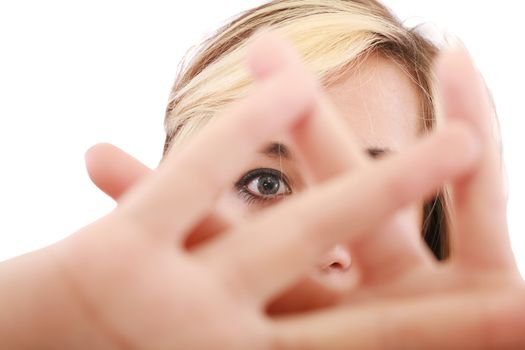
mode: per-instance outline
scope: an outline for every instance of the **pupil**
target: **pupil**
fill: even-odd
[[[279,180],[272,176],[262,176],[258,182],[258,189],[261,194],[268,195],[272,195],[277,193],[280,187]]]

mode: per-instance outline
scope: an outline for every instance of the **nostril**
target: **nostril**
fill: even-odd
[[[328,272],[345,272],[350,269],[350,265],[344,265],[340,262],[336,261],[338,262],[333,262],[325,268],[325,271]]]
[[[338,270],[342,269],[344,268],[342,264],[338,262],[334,262],[329,265],[329,269]]]
[[[321,271],[328,273],[332,272],[336,273],[345,272],[349,270],[351,266],[351,258],[348,250],[340,245],[336,246],[324,256],[319,265]]]

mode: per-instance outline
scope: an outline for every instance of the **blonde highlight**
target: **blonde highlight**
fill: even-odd
[[[232,102],[246,96],[253,81],[244,64],[245,49],[259,30],[270,29],[286,38],[298,52],[307,68],[316,75],[323,86],[329,86],[339,80],[346,72],[372,53],[377,53],[389,59],[400,67],[414,83],[420,94],[421,132],[426,132],[435,128],[439,120],[439,116],[433,83],[432,64],[438,51],[435,45],[413,29],[406,28],[385,6],[374,0],[276,0],[243,12],[204,41],[192,58],[181,66],[170,95],[166,112],[165,123],[166,137],[163,155],[175,148],[200,129],[212,118]],[[447,230],[446,219],[448,211],[444,191],[425,207],[424,236],[438,258],[448,256]]]

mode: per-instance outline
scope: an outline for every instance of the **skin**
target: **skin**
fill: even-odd
[[[395,63],[379,55],[372,55],[354,69],[347,71],[337,83],[332,85],[325,90],[327,108],[335,109],[341,120],[338,124],[352,132],[355,138],[355,144],[366,154],[373,151],[384,152],[380,157],[392,153],[398,153],[414,142],[420,133],[421,123],[420,99],[416,88],[410,79]],[[267,309],[270,314],[278,314],[309,310],[332,305],[344,299],[346,292],[357,282],[359,270],[350,268],[352,259],[349,245],[341,241],[320,258],[316,268],[309,277],[300,281],[270,303]],[[293,136],[285,135],[268,144],[280,142],[288,151],[284,154],[279,154],[264,152],[268,147],[254,153],[252,160],[241,173],[242,177],[254,169],[265,168],[280,170],[290,183],[282,182],[280,187],[289,189],[291,195],[304,191],[314,185],[315,180],[311,179],[301,166],[300,152],[293,151]],[[221,222],[237,222],[241,219],[245,219],[284,199],[288,196],[273,196],[254,193],[267,200],[250,203],[232,186],[231,190],[224,193],[218,201],[216,212]],[[400,215],[397,223],[405,231],[417,235],[422,226],[422,203],[414,206]],[[189,238],[191,245],[196,245],[221,231],[208,229],[198,231]],[[362,266],[368,264],[376,254],[365,252],[366,247],[358,247],[356,253]],[[329,163],[331,155],[319,153],[316,163],[320,168],[325,167],[324,163]],[[374,276],[361,276],[361,278],[371,280]],[[98,182],[96,174],[93,181]],[[318,141],[326,143],[327,139]],[[336,144],[329,147],[340,147]]]
[[[498,145],[489,132],[493,113],[482,82],[464,48],[460,47],[443,54],[436,68],[441,82],[440,86],[446,114],[469,123],[481,140],[481,160],[476,168],[466,173],[455,182],[452,191],[456,213],[452,241],[461,242],[461,232],[484,233],[490,242],[476,241],[466,245],[485,256],[466,266],[461,251],[453,244],[451,262],[436,267],[436,262],[428,257],[411,235],[406,235],[407,229],[400,229],[399,221],[394,220],[373,236],[354,244],[354,254],[367,278],[361,280],[361,286],[348,295],[345,301],[353,305],[352,312],[332,312],[319,319],[315,316],[299,325],[293,325],[277,337],[289,347],[338,348],[357,347],[361,348],[408,347],[442,348],[445,344],[453,348],[511,348],[523,346],[523,337],[518,334],[523,321],[523,286],[514,266],[506,235],[505,208]],[[99,179],[127,177],[121,170],[106,172],[97,168],[98,162],[107,158],[128,159],[127,167],[132,168],[138,165],[129,156],[108,144],[93,148],[88,167],[96,184]],[[358,156],[346,154],[346,160],[337,159],[324,166],[324,173],[330,173],[335,169],[355,166]],[[279,65],[278,60],[267,58],[263,61],[252,63],[252,68],[258,76],[265,76],[265,71]],[[488,198],[496,203],[490,214],[485,214],[486,210],[478,205]],[[499,226],[494,232],[471,227],[478,224]],[[484,261],[495,259],[497,263],[487,268]],[[377,316],[385,317],[393,322],[377,322]],[[461,198],[456,194],[469,191],[469,196]],[[331,332],[318,331],[329,325]],[[458,227],[465,225],[465,231],[459,231]],[[339,104],[338,109],[343,110],[345,104]],[[316,165],[324,158],[317,158]],[[332,136],[338,132],[332,128]],[[377,302],[369,302],[378,297]],[[331,322],[338,319],[337,325]],[[457,200],[465,204],[458,205]],[[498,248],[492,249],[491,244]]]
[[[408,76],[393,62],[379,55],[372,55],[353,69],[346,72],[337,83],[325,89],[325,103],[328,108],[336,110],[341,120],[338,124],[354,134],[354,143],[365,155],[374,151],[383,153],[376,156],[384,156],[390,153],[398,153],[416,141],[421,129],[420,97],[416,88]],[[339,242],[320,258],[317,266],[308,277],[298,282],[284,293],[271,301],[267,309],[270,314],[280,314],[314,309],[331,305],[341,301],[359,278],[371,280],[375,276],[358,276],[359,270],[351,267],[352,261],[349,245],[345,242]],[[267,145],[278,142],[287,149],[286,153],[280,154],[264,152],[268,147],[253,153],[252,159],[240,174],[239,178],[258,168],[269,168],[281,171],[288,182],[281,182],[279,187],[289,189],[290,195],[304,191],[316,184],[314,179],[309,178],[301,163],[305,163],[304,159],[300,159],[300,151],[294,150],[294,141],[292,135],[284,135]],[[233,186],[219,198],[216,208],[216,221],[232,223],[247,218],[287,198],[288,195],[274,196],[261,194],[254,185],[251,193],[267,200],[250,202]],[[397,224],[406,232],[416,235],[421,231],[422,219],[422,204],[418,203],[399,215]],[[188,238],[192,246],[197,245],[222,231],[210,227],[196,231]],[[382,263],[373,260],[376,254],[356,245],[358,259],[362,265]],[[319,153],[316,163],[322,168],[331,161],[331,153]],[[347,146],[334,144],[329,147],[335,148]],[[115,186],[122,186],[123,181],[116,181]],[[102,181],[94,174],[95,183]],[[136,172],[147,171],[143,167]],[[318,141],[326,143],[326,139]]]
[[[325,89],[326,107],[334,110],[341,119],[337,124],[351,132],[354,137],[355,146],[365,154],[380,150],[385,152],[384,157],[390,153],[398,153],[416,141],[421,125],[420,99],[417,90],[411,81],[399,67],[391,61],[379,55],[373,55],[354,69],[347,71],[339,82]],[[317,268],[305,279],[299,282],[283,295],[280,296],[269,305],[268,311],[273,314],[303,311],[330,305],[339,301],[344,295],[357,281],[359,270],[351,267],[350,245],[345,242],[340,242],[320,258]],[[291,186],[292,194],[307,190],[315,184],[301,166],[297,152],[290,152],[289,156],[278,157],[258,152],[248,169],[265,168],[282,169],[286,177],[295,185]],[[264,205],[248,205],[233,191],[224,196],[219,203],[219,210],[230,218],[235,218],[247,213],[262,210]],[[417,235],[421,228],[422,204],[413,206],[398,217],[398,224],[406,231]],[[318,152],[316,163],[321,168],[331,161],[331,153],[321,153],[318,149],[311,152]],[[367,264],[373,254],[364,254],[362,246],[356,253],[362,265]],[[281,137],[280,142],[288,149],[293,149],[293,137]],[[332,148],[345,147],[334,144]],[[319,143],[329,142],[320,138]]]
[[[106,178],[102,187],[119,198],[116,210],[52,247],[0,264],[0,287],[1,315],[0,339],[3,348],[132,348],[136,349],[193,348],[365,349],[408,348],[442,349],[523,348],[525,344],[522,328],[525,321],[525,292],[513,261],[506,231],[499,154],[489,131],[491,110],[486,93],[466,51],[460,47],[444,55],[438,67],[446,114],[455,116],[446,126],[399,153],[374,162],[368,159],[355,147],[356,138],[347,129],[339,127],[341,121],[323,93],[297,62],[298,58],[276,37],[268,34],[260,38],[252,49],[248,63],[259,82],[254,93],[225,112],[229,118],[219,118],[197,135],[182,152],[170,154],[162,165],[143,179],[130,176],[145,170],[130,157],[107,144],[93,149],[86,155],[92,176]],[[217,199],[269,138],[289,132],[304,163],[304,170],[318,185],[245,221],[226,223],[226,231],[188,251],[184,239],[207,218],[213,217]],[[362,279],[350,292],[345,306],[283,317],[270,317],[261,310],[267,302],[312,270],[325,250],[342,241],[374,249],[384,263],[363,265],[353,256],[363,276],[377,276],[371,281]],[[453,255],[447,264],[438,264],[414,235],[404,235],[395,213],[428,196],[446,182],[452,183],[454,207]],[[264,62],[257,51],[269,44],[280,56]],[[315,148],[334,155],[322,168],[317,166]],[[106,186],[118,178],[133,186],[123,193]],[[113,159],[119,163],[107,173],[97,166]],[[390,235],[407,244],[380,244]],[[495,200],[493,207],[475,204]],[[217,153],[225,155],[220,161],[210,156]],[[198,196],[197,202],[178,200]],[[267,115],[280,115],[269,123]],[[380,273],[393,268],[396,274]],[[322,134],[330,143],[319,142]],[[39,290],[39,298],[34,298],[33,290]]]

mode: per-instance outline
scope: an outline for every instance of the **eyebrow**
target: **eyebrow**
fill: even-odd
[[[388,148],[371,147],[366,149],[366,153],[371,157],[375,159],[387,154],[392,153],[392,150]]]
[[[275,142],[273,142],[266,146],[261,153],[262,153],[269,157],[275,158],[275,157],[279,158],[292,159],[294,158],[291,151],[290,150],[287,146],[281,143]]]
[[[293,160],[294,158],[293,154],[289,148],[285,145],[281,143],[277,142],[272,142],[263,149],[261,153],[269,157],[274,158],[284,158],[288,160]],[[365,152],[371,157],[375,159],[387,154],[392,153],[392,150],[388,148],[376,147],[370,147],[365,149]]]

